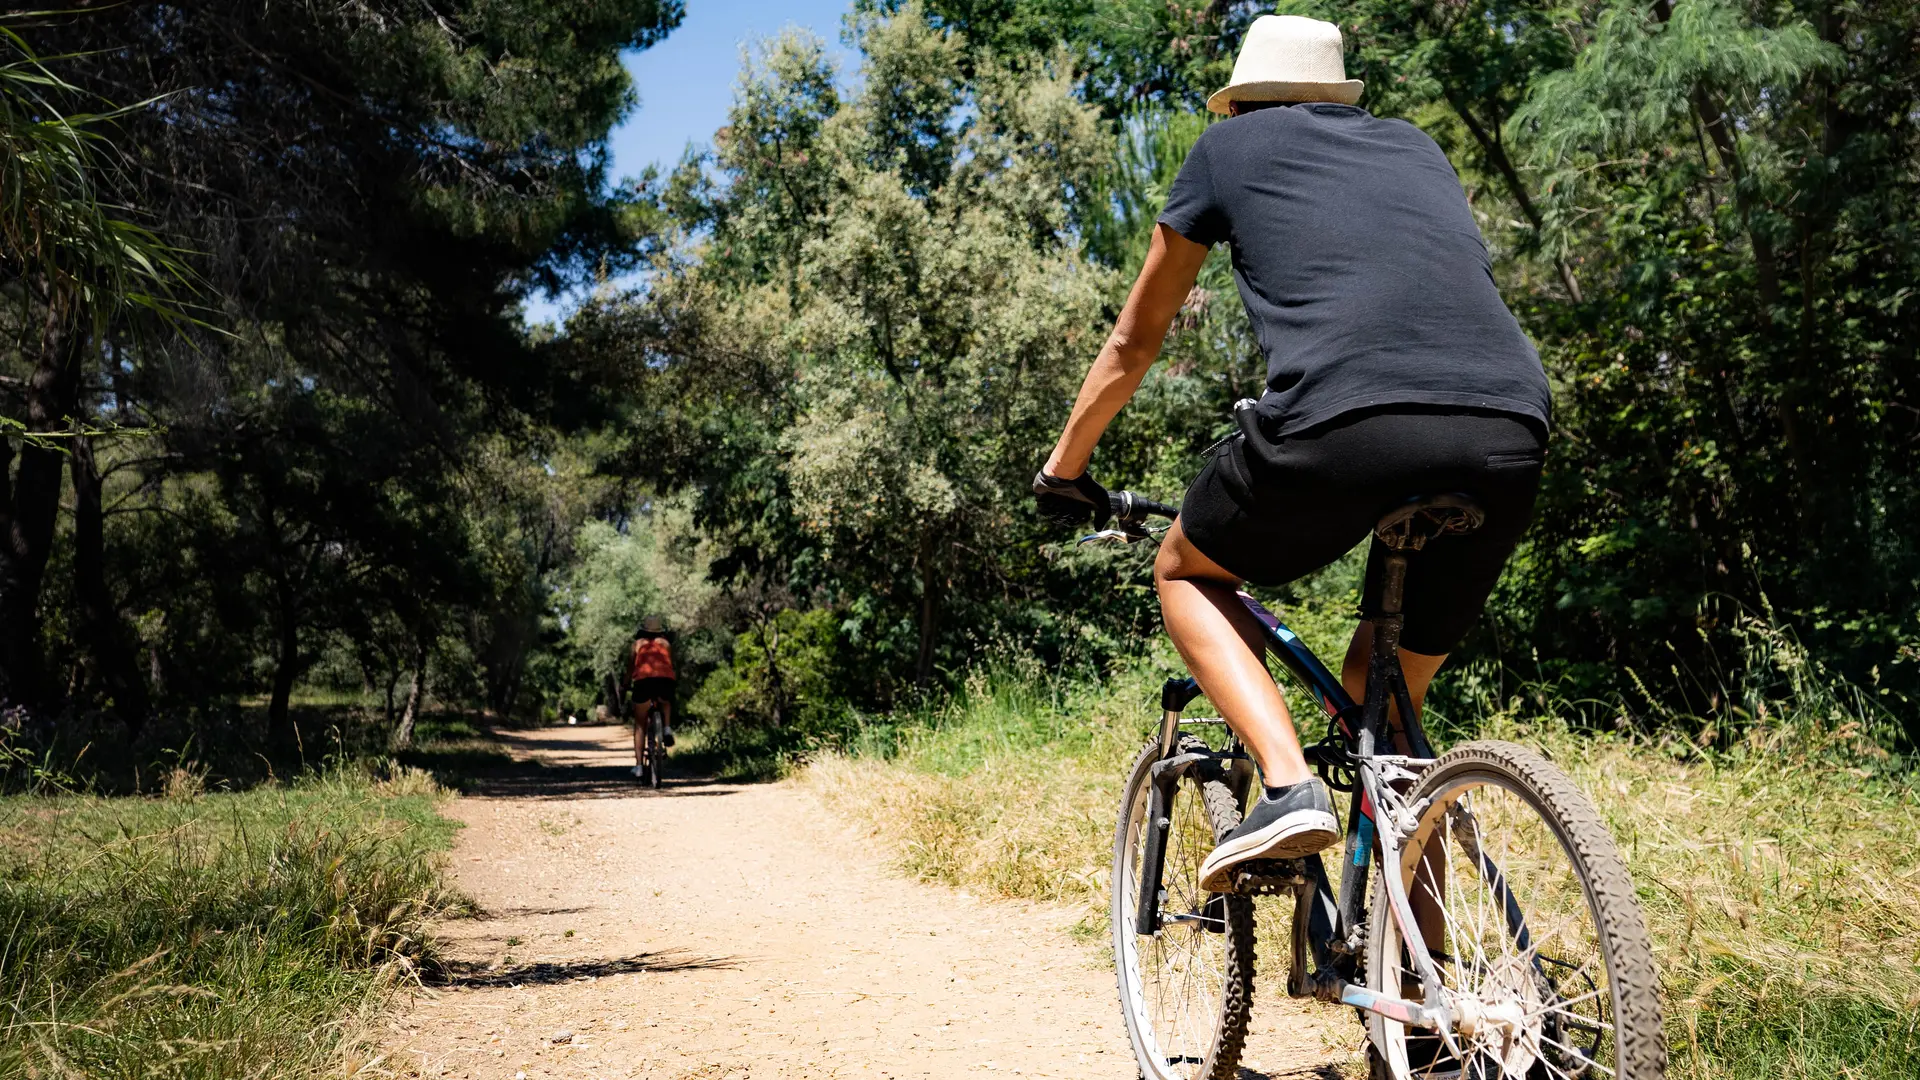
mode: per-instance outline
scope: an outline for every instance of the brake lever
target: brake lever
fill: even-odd
[[[1110,543],[1115,542],[1128,544],[1152,538],[1152,532],[1145,527],[1124,525],[1119,528],[1110,528],[1082,537],[1077,543],[1081,545],[1098,542]]]

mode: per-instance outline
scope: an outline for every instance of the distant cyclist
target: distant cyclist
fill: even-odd
[[[1172,185],[1137,282],[1079,393],[1064,432],[1033,486],[1042,512],[1061,522],[1107,519],[1108,496],[1086,471],[1095,443],[1150,368],[1212,245],[1228,244],[1236,282],[1268,365],[1265,393],[1236,414],[1242,434],[1221,446],[1190,486],[1154,568],[1166,627],[1192,674],[1259,763],[1266,791],[1200,868],[1203,882],[1224,883],[1228,869],[1247,859],[1299,857],[1329,845],[1339,837],[1328,796],[1312,779],[1287,707],[1262,661],[1259,620],[1235,596],[1243,581],[1278,586],[1335,561],[1369,533],[1382,514],[1413,495],[1464,491],[1487,512],[1479,531],[1435,539],[1412,565],[1405,586],[1402,664],[1416,710],[1434,673],[1476,620],[1504,563],[1528,524],[1543,463],[1550,391],[1538,355],[1501,299],[1473,212],[1445,152],[1411,123],[1374,117],[1355,105],[1362,83],[1345,79],[1340,32],[1333,24],[1292,16],[1262,16],[1251,25],[1229,85],[1208,99],[1209,110],[1230,116],[1202,133]],[[1363,622],[1351,643],[1341,676],[1354,697],[1363,697],[1372,630]],[[1380,559],[1370,559],[1363,605],[1374,611],[1380,588]]]
[[[675,742],[671,727],[672,699],[677,684],[671,648],[662,618],[657,615],[648,615],[635,635],[631,651],[629,675],[636,761],[631,773],[637,777],[644,774],[646,763],[645,734],[647,716],[650,704],[660,709],[664,723],[664,746],[672,747]]]

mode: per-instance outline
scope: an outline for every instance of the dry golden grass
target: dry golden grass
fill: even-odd
[[[983,890],[990,895],[1053,901],[1099,903],[1105,896],[1113,828],[1113,779],[1074,761],[1048,763],[1026,759],[997,761],[963,777],[937,779],[895,763],[835,756],[816,761],[803,772],[804,780],[896,848],[902,869],[922,880]]]
[[[1914,1077],[1920,1071],[1920,802],[1914,773],[1888,759],[1845,723],[1758,729],[1732,746],[1707,755],[1691,744],[1572,733],[1555,722],[1497,713],[1482,721],[1479,733],[1541,747],[1591,795],[1627,856],[1656,942],[1676,1077]],[[824,757],[806,769],[802,779],[897,849],[902,868],[920,878],[997,895],[1085,904],[1088,930],[1103,926],[1114,814],[1125,767],[1151,725],[1151,678],[1130,675],[1102,688],[1042,691],[984,677],[892,741],[885,755]],[[1282,911],[1262,906],[1263,920]]]

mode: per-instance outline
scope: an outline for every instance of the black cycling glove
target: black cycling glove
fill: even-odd
[[[1036,474],[1032,487],[1040,515],[1060,527],[1082,526],[1091,521],[1096,529],[1104,527],[1112,515],[1111,501],[1107,491],[1087,473],[1070,480],[1050,476],[1043,470]]]

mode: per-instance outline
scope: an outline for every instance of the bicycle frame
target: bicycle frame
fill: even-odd
[[[1404,551],[1387,553],[1381,611],[1368,617],[1374,632],[1365,703],[1356,703],[1332,671],[1280,620],[1244,592],[1240,598],[1265,627],[1267,651],[1315,696],[1339,735],[1306,750],[1325,777],[1329,770],[1350,771],[1354,779],[1346,829],[1340,893],[1336,900],[1319,854],[1304,858],[1292,880],[1295,902],[1292,994],[1334,1000],[1414,1026],[1437,1029],[1450,1050],[1456,1050],[1450,1006],[1399,873],[1384,872],[1383,887],[1391,915],[1422,984],[1424,1001],[1415,1002],[1377,994],[1347,980],[1362,945],[1369,866],[1376,855],[1386,872],[1400,866],[1404,841],[1413,834],[1422,808],[1410,805],[1394,785],[1412,781],[1434,755],[1414,710],[1399,660],[1400,606],[1407,561]],[[1224,779],[1243,804],[1255,778],[1251,761],[1236,745],[1224,754],[1176,753],[1179,726],[1201,721],[1182,719],[1182,709],[1201,693],[1193,678],[1169,679],[1162,689],[1161,761],[1155,764],[1135,930],[1142,934],[1154,934],[1160,925],[1159,906],[1170,798],[1180,775],[1207,769]],[[1379,751],[1393,733],[1388,702],[1395,703],[1408,754]],[[1301,969],[1310,951],[1315,969],[1310,976]]]

